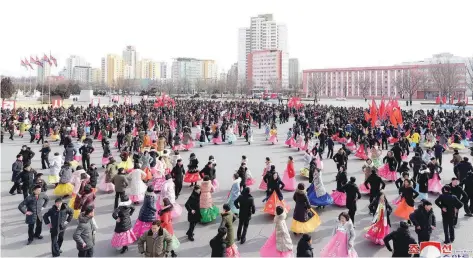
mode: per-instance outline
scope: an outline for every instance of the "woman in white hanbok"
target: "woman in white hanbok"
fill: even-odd
[[[146,177],[146,172],[142,170],[141,169],[141,165],[135,163],[134,168],[130,173],[128,176],[130,180],[130,193],[129,197],[131,201],[135,204],[137,204],[143,201],[147,186],[143,181]]]

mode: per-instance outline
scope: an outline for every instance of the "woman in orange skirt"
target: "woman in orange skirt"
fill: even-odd
[[[400,189],[400,192],[401,200],[393,214],[403,219],[405,219],[409,221],[409,216],[413,211],[414,213],[414,200],[418,195],[418,194],[412,187],[411,181],[409,179],[405,179],[404,182],[404,187]]]

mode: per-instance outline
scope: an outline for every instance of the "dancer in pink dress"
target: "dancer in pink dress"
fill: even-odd
[[[296,143],[293,136],[292,128],[289,128],[289,130],[287,134],[287,138],[285,142],[286,145],[288,145],[288,147],[295,147],[296,145]]]
[[[147,189],[144,199],[143,204],[139,212],[139,215],[137,219],[133,228],[133,231],[136,237],[140,237],[146,232],[151,229],[152,224],[156,219],[156,211],[157,213],[155,202],[156,204],[156,194],[154,193],[154,189],[151,184]]]
[[[115,232],[112,238],[111,243],[112,247],[119,249],[121,254],[125,253],[128,249],[128,245],[134,243],[137,239],[137,238],[133,231],[131,227],[131,217],[135,209],[132,205],[132,203],[126,195],[122,197],[122,202],[119,203],[118,207],[111,216],[116,220]]]
[[[428,164],[427,166],[430,170],[430,174],[428,182],[428,191],[430,192],[437,193],[441,194],[443,185],[442,186],[441,180],[439,175],[442,171],[442,167],[439,166],[436,159],[435,158],[431,158],[431,160]]]
[[[397,178],[397,171],[396,173],[397,162],[394,156],[392,151],[389,151],[385,157],[384,156],[383,161],[384,165],[378,169],[378,175],[383,178],[389,181],[395,181]]]
[[[337,224],[333,230],[332,237],[322,250],[319,257],[358,257],[355,248],[354,250],[355,233],[354,226],[350,220],[349,216],[346,212],[342,212],[338,217]]]
[[[335,204],[338,206],[342,207],[346,206],[346,194],[343,190],[343,187],[348,181],[346,170],[344,166],[341,166],[337,175],[336,178],[337,185],[337,189],[332,192],[331,196],[334,201],[334,205]]]
[[[295,191],[297,187],[297,183],[295,178],[295,174],[293,157],[291,156],[289,156],[286,170],[284,172],[283,180],[284,186],[285,184],[284,190],[289,191]]]
[[[292,252],[293,248],[292,240],[288,229],[285,220],[287,216],[285,210],[280,206],[276,206],[276,215],[274,219],[275,229],[266,242],[261,248],[259,252],[261,257],[294,257]]]
[[[370,213],[375,215],[374,216],[372,221],[372,225],[367,228],[367,232],[364,237],[376,244],[380,245],[384,245],[384,237],[389,234],[391,225],[390,222],[390,216],[392,209],[389,203],[386,199],[384,193],[381,193],[379,197],[378,197],[369,205]]]
[[[259,189],[265,191],[267,190],[267,185],[263,180],[267,172],[270,171],[272,165],[271,161],[269,157],[266,157],[265,164],[265,166],[262,177],[262,180],[259,186]]]

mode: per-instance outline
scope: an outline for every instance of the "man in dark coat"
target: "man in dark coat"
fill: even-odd
[[[37,172],[33,169],[32,169],[30,165],[28,165],[23,168],[23,171],[19,174],[17,179],[21,184],[21,188],[23,192],[24,199],[26,199],[32,192]]]
[[[420,155],[420,153],[416,152],[414,156],[409,162],[409,166],[413,169],[413,177],[412,179],[416,182],[417,182],[417,178],[420,170],[422,166],[424,163]]]
[[[90,155],[94,150],[94,149],[91,145],[87,144],[84,144],[79,150],[79,152],[82,156],[82,161],[83,169],[86,170],[90,167]]]
[[[23,156],[23,162],[24,166],[27,166],[31,164],[31,161],[35,154],[30,148],[25,145],[23,145],[21,150],[19,154]]]
[[[469,210],[472,211],[473,209],[473,172],[469,172],[464,180],[461,181],[461,185],[464,186],[464,189],[468,196],[468,200],[466,201],[464,205],[468,205],[469,203]]]
[[[442,210],[442,219],[445,238],[444,244],[452,243],[455,239],[454,227],[456,214],[457,214],[459,209],[464,205],[456,196],[452,194],[450,185],[445,185],[442,190],[443,193],[435,200],[435,204]]]
[[[313,257],[313,249],[311,245],[312,244],[312,240],[310,235],[308,234],[303,234],[301,238],[298,243],[297,248],[297,257]]]
[[[364,184],[366,188],[370,190],[370,203],[372,203],[374,199],[378,197],[379,195],[381,190],[384,190],[385,186],[385,184],[374,168],[371,175],[365,180]]]
[[[95,189],[96,188],[99,175],[97,171],[97,168],[95,164],[91,164],[88,170],[87,169],[87,174],[90,176],[89,181],[90,186]]]
[[[73,240],[75,241],[78,252],[78,257],[93,257],[95,242],[95,236],[97,228],[95,224],[93,219],[94,215],[94,207],[88,206],[85,211],[80,213],[78,220],[78,225],[73,235]]]
[[[32,195],[30,195],[26,198],[19,204],[18,208],[22,213],[26,215],[25,223],[28,224],[28,239],[27,246],[33,242],[34,237],[40,239],[44,238],[41,236],[42,228],[42,221],[43,217],[42,214],[42,210],[48,205],[49,199],[46,194],[41,192],[41,186],[35,186]]]
[[[473,216],[467,204],[468,200],[468,195],[463,189],[460,185],[460,182],[458,178],[454,177],[453,176],[451,183],[447,184],[451,187],[451,193],[457,197],[463,204],[463,205],[465,212],[465,216],[471,217]],[[458,212],[457,211],[455,218],[454,223],[455,227],[457,225],[458,217]]]
[[[182,163],[182,159],[178,159],[176,164],[172,170],[171,173],[171,175],[174,181],[175,187],[175,192],[176,198],[177,200],[179,196],[182,189],[183,181],[183,177],[185,173],[185,168],[184,168]]]
[[[189,241],[194,241],[194,231],[196,224],[200,222],[201,218],[200,209],[200,192],[201,190],[199,185],[196,185],[191,195],[185,204],[185,207],[188,212],[188,222],[190,223],[189,228],[186,234],[188,237]]]
[[[23,160],[22,162],[23,156],[20,154],[19,154],[15,157],[17,158],[16,160],[12,165],[12,176],[11,180],[14,184],[10,190],[9,192],[11,195],[15,195],[15,189],[18,194],[22,193],[21,192],[21,187],[20,183],[18,179],[18,175],[23,171]]]
[[[333,158],[333,154],[334,142],[332,138],[330,136],[328,139],[327,137],[326,143],[328,148],[327,157],[328,158],[332,159]],[[320,138],[320,135],[319,136]]]
[[[409,218],[415,227],[415,231],[418,236],[418,243],[426,241],[430,241],[430,236],[433,230],[436,226],[436,221],[434,213],[432,209],[432,203],[424,199],[422,202],[414,212],[410,214]]]
[[[409,250],[409,244],[418,244],[412,237],[409,232],[409,225],[405,222],[401,220],[400,226],[397,230],[390,233],[383,238],[384,242],[387,249],[392,253],[392,257],[410,257]],[[390,242],[392,239],[394,250],[391,247]]]
[[[445,148],[441,145],[439,141],[438,140],[434,146],[433,146],[435,158],[436,158],[440,165],[441,167],[442,163],[442,155],[445,150]]]
[[[350,177],[350,181],[346,184],[343,187],[343,189],[346,194],[346,206],[348,209],[348,213],[353,224],[355,223],[355,215],[357,208],[357,203],[356,205],[357,200],[361,199],[361,195],[359,190],[356,184],[355,185],[356,178],[354,177]]]
[[[397,169],[399,168],[402,162],[402,158],[403,150],[400,146],[399,143],[396,142],[391,150],[393,153],[395,159],[397,163]]]
[[[254,214],[256,210],[253,197],[250,193],[250,187],[245,187],[237,198],[234,202],[235,207],[239,210],[239,223],[237,233],[237,241],[241,240],[241,244],[244,244],[246,240],[246,235],[249,223],[251,219],[252,214]],[[243,233],[242,231],[243,228]]]
[[[466,178],[468,172],[473,172],[473,168],[472,165],[467,157],[463,157],[463,160],[455,166],[454,167],[454,172],[457,178],[461,181]]]
[[[57,258],[62,253],[61,248],[63,241],[66,227],[73,217],[73,211],[67,204],[63,202],[62,198],[55,199],[55,204],[43,215],[44,223],[50,228],[52,256]]]

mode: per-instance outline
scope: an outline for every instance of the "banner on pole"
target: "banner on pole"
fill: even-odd
[[[54,108],[58,108],[62,106],[63,102],[62,99],[54,99],[52,103],[52,107]]]
[[[131,97],[124,97],[124,104],[126,105],[130,105],[131,103]]]
[[[16,101],[12,100],[3,100],[2,104],[2,108],[4,109],[11,110],[15,109],[16,105]]]
[[[115,95],[112,97],[112,101],[117,102],[119,101],[119,96],[117,95]]]

